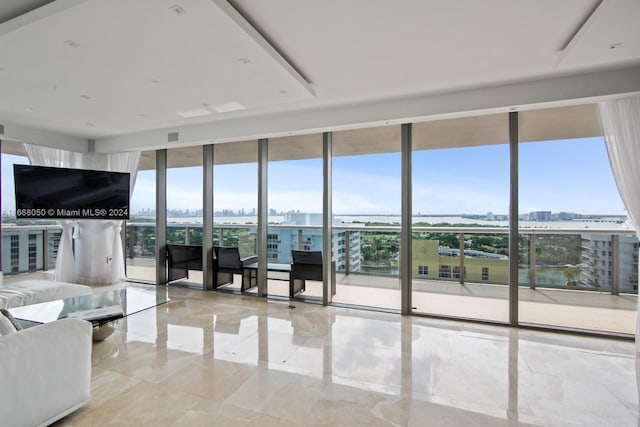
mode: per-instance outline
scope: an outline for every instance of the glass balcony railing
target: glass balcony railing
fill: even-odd
[[[520,232],[519,245],[519,283],[533,288],[542,287],[575,290],[590,290],[617,294],[622,293],[637,294],[638,288],[637,274],[638,268],[637,256],[638,250],[638,240],[632,233],[591,230],[531,230],[527,233]]]
[[[257,226],[251,226],[247,227],[239,226],[214,226],[214,245],[239,247],[240,257],[246,257],[256,254],[257,250]]]
[[[613,294],[638,294],[638,240],[630,231],[542,229],[521,229],[519,233],[518,270],[519,285],[524,287],[606,292]],[[414,227],[412,231],[412,277],[415,282],[421,280],[498,285],[507,285],[509,268],[508,245],[508,230],[503,228]],[[333,257],[338,274],[398,277],[400,227],[333,226]],[[2,231],[2,271],[7,275],[54,268],[61,231],[57,225],[36,226],[3,226]],[[290,262],[290,249],[308,249],[321,234],[321,226],[295,226],[270,224],[268,245],[274,262]],[[125,250],[127,263],[139,259],[152,260],[155,255],[155,224],[129,222],[126,227]],[[215,225],[214,230],[214,245],[239,246],[242,257],[256,253],[256,225]],[[202,244],[202,224],[168,224],[167,242],[177,244]]]

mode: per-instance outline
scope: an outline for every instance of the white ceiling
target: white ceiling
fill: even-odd
[[[86,139],[97,139],[96,145],[113,143],[118,149],[167,144],[166,136],[150,143],[169,128],[196,135],[191,141],[223,141],[278,133],[277,122],[288,116],[287,128],[300,133],[341,125],[416,117],[415,111],[401,107],[424,99],[426,119],[433,112],[461,112],[509,106],[512,101],[536,98],[519,92],[520,86],[507,86],[618,69],[635,69],[640,62],[640,0],[348,0],[145,0],[1,0],[0,9],[0,122],[8,135],[11,124]],[[467,96],[448,106],[446,95],[474,91],[485,102],[473,104]],[[616,82],[605,82],[601,90],[583,82],[585,93],[610,94]],[[553,94],[556,100],[575,101],[575,91]],[[347,108],[361,113],[325,120],[329,112],[338,115]],[[186,119],[177,114],[200,110],[211,114]],[[229,103],[246,107],[238,111],[222,112]],[[395,104],[393,113],[381,106]],[[501,93],[488,89],[502,85]],[[184,13],[174,12],[176,4]]]

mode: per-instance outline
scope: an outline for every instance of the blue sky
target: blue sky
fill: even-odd
[[[602,138],[525,143],[519,146],[520,212],[542,210],[621,215],[625,213],[613,179]],[[507,145],[416,151],[413,156],[413,213],[431,214],[484,213],[504,214],[508,213],[509,153]],[[400,153],[390,153],[333,158],[333,211],[340,214],[400,214]],[[322,159],[305,160],[270,162],[268,167],[269,179],[269,207],[280,211],[297,210],[308,212],[322,212]],[[238,164],[217,166],[214,171],[215,209],[251,210],[257,206],[257,164]],[[202,195],[201,168],[169,169],[167,181],[169,209],[194,209],[200,208]],[[155,175],[154,171],[142,171],[138,175],[131,205],[133,213],[145,208],[154,208]],[[8,155],[2,155],[2,209],[13,209],[12,162],[26,163],[26,159]]]

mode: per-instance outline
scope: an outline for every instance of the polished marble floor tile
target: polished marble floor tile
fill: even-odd
[[[296,302],[293,309],[288,302],[170,287],[170,302],[121,320],[114,335],[93,345],[92,399],[89,404],[58,422],[56,426],[517,426],[638,426],[639,368],[633,342],[407,316]]]

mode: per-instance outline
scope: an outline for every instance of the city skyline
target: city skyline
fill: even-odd
[[[586,139],[525,143],[519,145],[519,213],[538,211],[571,212],[582,214],[626,215],[612,176],[603,138]],[[413,212],[425,215],[481,214],[492,212],[497,215],[507,214],[509,201],[509,152],[507,144],[486,146],[415,151],[413,155]],[[399,152],[348,157],[334,157],[333,162],[333,212],[344,215],[397,215],[400,211],[401,180]],[[322,212],[322,160],[318,159],[270,162],[268,166],[269,191],[268,206],[280,212],[295,211]],[[257,163],[247,164],[217,165],[214,169],[214,208],[217,212],[224,209],[252,211],[257,205]],[[169,209],[202,209],[202,167],[189,167],[167,170],[167,201]],[[131,203],[131,212],[155,207],[155,171],[139,171]],[[2,211],[15,209],[11,163],[28,163],[27,158],[2,154]]]
[[[594,212],[587,213],[542,211],[535,211],[531,212],[519,212],[519,218],[524,219],[535,214],[548,214],[550,219],[540,218],[536,219],[542,221],[544,220],[559,221],[574,219],[572,217],[583,219],[602,218],[606,217],[617,218],[626,217],[626,214],[605,214]],[[508,213],[500,213],[488,212],[483,214],[479,213],[455,213],[433,214],[424,214],[420,212],[413,212],[412,217],[463,217],[483,219],[490,217],[497,221],[508,219]],[[235,216],[244,217],[257,216],[257,211],[254,207],[251,211],[242,209],[238,210],[225,209],[215,210],[214,213],[217,216],[227,216],[231,217]],[[200,209],[166,209],[169,215],[189,217],[202,215],[203,211],[200,207]],[[268,216],[281,216],[289,214],[300,214],[321,215],[323,212],[291,211],[277,211],[274,209],[269,209]],[[155,209],[151,208],[146,208],[136,211],[131,210],[131,215],[155,215]],[[344,216],[382,216],[378,214],[354,213],[356,214],[337,212],[333,211],[333,215]],[[383,216],[396,217],[402,215],[399,212],[394,214],[384,215]]]

